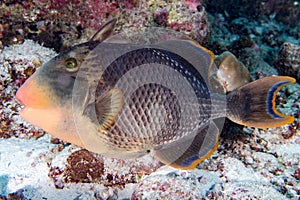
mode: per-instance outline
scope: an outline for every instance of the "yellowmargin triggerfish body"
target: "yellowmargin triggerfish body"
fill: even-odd
[[[68,51],[61,53],[45,64],[32,75],[18,91],[16,97],[25,107],[19,112],[24,119],[63,140],[80,146],[94,152],[114,157],[127,158],[133,158],[152,153],[162,162],[177,168],[186,169],[192,169],[200,162],[208,157],[217,149],[219,134],[221,126],[217,126],[213,120],[226,117],[235,122],[244,125],[261,128],[275,127],[294,122],[294,118],[280,113],[275,109],[275,99],[277,91],[287,84],[296,82],[293,78],[285,76],[276,76],[268,77],[251,82],[239,80],[239,84],[235,84],[233,80],[228,81],[230,90],[226,95],[215,87],[223,87],[222,83],[216,76],[220,74],[238,76],[239,71],[248,77],[245,70],[228,70],[228,60],[236,60],[231,57],[223,62],[224,66],[217,68],[214,63],[214,54],[210,51],[193,41],[166,34],[158,34],[152,38],[150,34],[138,34],[133,38],[122,36],[111,36],[116,20],[111,20],[102,27],[88,42],[71,47]]]

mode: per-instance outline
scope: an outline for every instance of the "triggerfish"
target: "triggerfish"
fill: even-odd
[[[187,169],[195,168],[198,163],[207,158],[217,149],[221,125],[215,123],[216,119],[226,117],[235,123],[258,128],[268,128],[281,126],[293,122],[294,118],[280,113],[275,109],[275,100],[277,92],[284,86],[296,82],[293,78],[286,76],[275,76],[263,78],[252,82],[241,82],[236,87],[229,78],[236,76],[241,70],[234,70],[234,74],[227,66],[233,59],[227,59],[219,69],[214,62],[214,54],[194,41],[176,36],[172,37],[169,32],[157,31],[158,37],[149,37],[156,31],[150,31],[143,33],[137,33],[134,37],[116,36],[112,34],[116,20],[112,20],[103,26],[88,42],[73,46],[68,50],[59,54],[39,68],[22,86],[18,91],[16,97],[24,107],[20,112],[21,116],[26,120],[56,137],[79,146],[96,153],[119,158],[134,158],[151,153],[164,163],[176,168]],[[226,94],[216,92],[214,83],[210,82],[213,72],[223,70],[219,75],[225,74],[227,78],[218,83],[222,88],[222,81],[228,82],[230,90]]]

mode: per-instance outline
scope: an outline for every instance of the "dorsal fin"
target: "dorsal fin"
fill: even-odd
[[[216,69],[211,68],[210,72],[209,77],[211,83],[211,87],[214,92],[218,92],[217,87],[216,89],[217,82],[223,86],[226,93],[234,90],[252,81],[249,73],[246,67],[240,62],[238,60],[231,52],[227,51],[216,57],[215,61],[216,67]],[[216,80],[216,82],[212,82],[214,81],[212,80]]]
[[[113,32],[114,32],[114,28],[117,21],[117,20],[118,19],[114,18],[112,19],[107,22],[94,34],[90,40],[90,41],[94,41],[101,42],[105,40],[111,36],[112,36]]]
[[[189,63],[195,67],[207,84],[208,84],[208,78],[209,70],[213,64],[214,60],[214,56],[213,52],[207,49],[196,42],[192,40],[167,40],[156,44],[155,46],[157,46],[164,49],[177,54],[184,58],[185,60],[189,61]]]

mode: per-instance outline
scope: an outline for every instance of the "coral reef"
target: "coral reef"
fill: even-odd
[[[280,74],[287,75],[291,76],[297,79],[298,83],[300,83],[300,46],[295,44],[288,43],[284,43],[281,48],[280,52],[279,53],[278,59],[275,63],[275,66],[278,70]]]
[[[127,31],[133,31],[138,30],[144,27],[154,26],[158,26],[170,28],[177,31],[181,32],[192,38],[202,44],[206,43],[209,37],[209,31],[210,33],[206,12],[204,8],[200,3],[196,2],[197,6],[196,10],[190,8],[189,4],[180,1],[176,1],[169,3],[166,1],[141,1],[140,8],[135,10],[132,12],[121,12],[119,18],[120,20],[117,25],[122,28],[117,29],[117,31],[121,30],[126,32]]]
[[[225,0],[204,0],[204,2],[203,3],[210,13],[221,13],[228,18],[229,18],[228,21],[230,21],[233,19],[240,17],[255,17],[259,14],[256,13],[257,7],[257,0],[252,1],[254,2],[249,3],[249,1],[243,0],[239,1],[239,3],[235,3],[237,2],[233,0],[223,1]]]
[[[249,1],[195,0],[170,1],[166,0],[156,1],[132,0],[128,1],[92,0],[75,0],[71,1],[59,0],[46,1],[42,0],[16,1],[6,0],[1,2],[0,11],[0,116],[0,199],[85,199],[146,199],[159,198],[248,199],[298,199],[300,195],[300,154],[300,84],[285,87],[278,93],[276,101],[278,110],[288,115],[294,115],[295,121],[291,124],[274,129],[262,130],[239,126],[235,126],[228,120],[222,133],[218,150],[210,158],[199,164],[195,170],[187,171],[174,169],[163,165],[150,155],[139,159],[127,160],[109,158],[89,152],[50,136],[43,131],[25,122],[18,114],[21,105],[15,100],[15,92],[36,69],[56,54],[53,50],[43,47],[32,41],[59,51],[77,43],[85,41],[109,18],[118,17],[116,32],[134,32],[148,26],[160,26],[179,31],[201,43],[218,55],[226,51],[232,52],[237,58],[250,71],[252,80],[278,74],[294,76],[299,81],[299,41],[300,35],[298,1],[280,0]]]
[[[269,198],[273,199],[296,198],[300,191],[299,184],[299,145],[300,89],[298,84],[284,88],[278,95],[277,102],[279,110],[287,114],[294,114],[296,120],[293,124],[278,128],[265,131],[243,128],[245,129],[231,127],[221,139],[218,151],[209,159],[200,164],[195,170],[187,171],[176,170],[169,167],[160,168],[161,164],[151,156],[144,157],[136,160],[125,160],[108,158],[93,154],[72,145],[65,144],[56,139],[50,139],[47,134],[37,137],[30,136],[35,127],[25,123],[22,119],[18,119],[18,124],[22,124],[26,135],[22,136],[18,125],[14,135],[11,130],[6,130],[10,138],[0,140],[0,168],[5,170],[0,171],[0,177],[4,177],[9,173],[8,179],[0,178],[3,184],[1,194],[4,199],[18,194],[20,198],[29,199],[39,199],[43,198],[54,199],[58,196],[62,198],[110,199],[126,198],[167,197],[171,194],[175,197],[190,197],[226,199],[230,197],[241,198]],[[37,44],[26,40],[22,45],[16,45],[4,49],[2,56],[16,55],[17,60],[20,56],[30,64],[35,58],[37,49],[42,63],[55,53],[41,47]],[[8,76],[7,90],[8,94],[15,90],[19,85],[12,87],[14,82],[8,72],[3,70],[2,74]],[[23,62],[19,65],[8,65],[21,74],[27,69]],[[14,106],[20,106],[15,102]]]
[[[287,24],[291,26],[296,26],[296,23],[299,21],[300,17],[300,13],[299,8],[300,6],[298,1],[294,1],[288,0],[289,1],[283,0],[267,0],[260,2],[258,5],[258,12],[260,16],[265,15],[263,16],[268,16],[275,19],[279,21]]]
[[[264,18],[275,19],[279,21],[279,22],[283,22],[291,26],[295,26],[300,17],[299,5],[299,1],[285,0],[255,0],[250,2],[245,0],[240,1],[237,3],[233,0],[226,1],[222,0],[205,0],[203,4],[207,7],[210,13],[221,13],[225,15],[230,22],[233,19],[240,17],[245,17],[251,19],[256,19],[257,17]]]
[[[117,17],[121,20],[118,25],[119,29],[133,28],[134,27],[139,28],[149,26],[155,24],[168,27],[185,32],[195,39],[201,42],[207,41],[209,30],[205,10],[197,0],[191,4],[178,1],[170,3],[163,1],[139,1],[135,0],[125,1],[119,0],[115,1],[103,0],[91,0],[85,1],[81,0],[71,1],[53,0],[49,1],[39,0],[31,0],[26,2],[18,1],[4,1],[0,9],[0,46],[6,46],[10,44],[22,43],[26,39],[32,39],[47,47],[53,48],[57,51],[87,40],[91,35],[91,33],[99,29],[103,23],[110,18]],[[196,5],[197,9],[193,9]]]
[[[57,51],[66,46],[71,46],[73,42],[79,39],[83,34],[83,41],[91,35],[90,31],[99,29],[102,23],[108,18],[116,17],[123,10],[134,8],[136,1],[116,1],[116,2],[97,0],[91,0],[87,1],[79,0],[72,1],[56,0],[47,1],[41,0],[31,0],[29,1],[3,1],[0,8],[0,14],[2,30],[0,38],[4,46],[15,43],[19,43],[26,39],[32,39],[47,47],[55,48]]]
[[[145,178],[146,179],[141,180],[136,189],[132,195],[132,200],[145,199],[200,199],[205,197],[206,193],[212,189],[215,184],[221,181],[217,174],[212,172],[211,173],[204,170],[195,169],[190,171],[182,170],[176,170],[166,166],[166,167],[161,168],[156,172]]]
[[[67,162],[68,163],[66,169],[66,177],[67,181],[74,182],[90,182],[102,176],[104,172],[104,169],[103,158],[99,155],[94,154],[86,150],[79,150],[75,152],[74,152],[68,157]]]
[[[254,49],[250,48],[245,48],[239,51],[239,60],[246,65],[248,69],[252,78],[255,80],[259,78],[262,78],[267,76],[278,75],[278,74],[277,70],[268,63],[262,59],[262,58]]]

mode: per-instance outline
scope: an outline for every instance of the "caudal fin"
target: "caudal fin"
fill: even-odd
[[[248,126],[260,128],[272,128],[281,126],[287,124],[294,122],[294,117],[285,115],[276,110],[276,106],[275,101],[277,92],[283,87],[288,84],[295,83],[295,79],[287,76],[272,76],[260,79],[245,85],[234,91],[228,94],[227,99],[227,117],[236,123]]]

